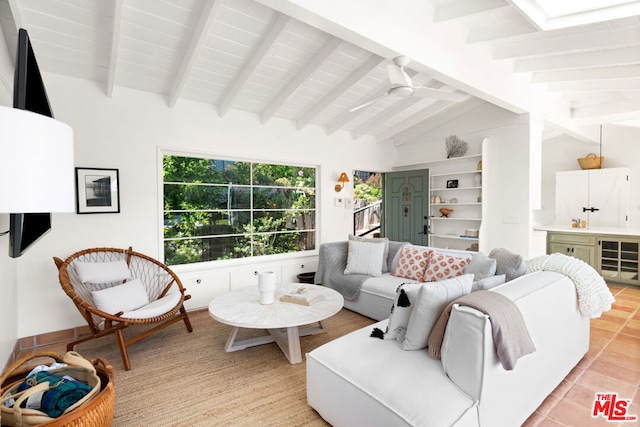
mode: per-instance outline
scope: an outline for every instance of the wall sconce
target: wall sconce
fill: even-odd
[[[47,116],[16,108],[0,106],[0,157],[3,161],[0,170],[0,213],[71,212],[75,212],[73,137],[73,132],[70,126]]]
[[[345,183],[349,182],[349,179],[346,173],[342,172],[339,177],[338,180],[338,184],[335,185],[334,189],[336,192],[340,192],[344,187]]]

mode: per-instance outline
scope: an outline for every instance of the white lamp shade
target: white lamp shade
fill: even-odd
[[[71,127],[52,118],[21,109],[0,106],[0,213],[75,212],[74,180],[73,131]]]

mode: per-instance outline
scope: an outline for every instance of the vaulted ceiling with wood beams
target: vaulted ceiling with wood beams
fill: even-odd
[[[14,53],[19,26],[28,29],[41,70],[97,82],[108,97],[117,97],[119,86],[162,95],[171,109],[185,99],[211,105],[221,117],[233,109],[254,113],[265,123],[276,118],[292,121],[298,129],[311,125],[322,126],[328,135],[341,131],[349,132],[355,140],[369,135],[381,143],[403,144],[456,117],[490,103],[519,114],[536,108],[550,126],[576,129],[603,124],[640,124],[640,1],[615,0],[419,0],[385,1],[395,8],[389,15],[389,25],[405,18],[421,22],[425,32],[398,25],[393,33],[364,6],[358,13],[352,7],[367,4],[364,0],[341,1],[259,0],[0,0],[0,22],[9,52]],[[359,25],[350,26],[322,12],[332,3],[338,17],[359,14]],[[412,55],[411,41],[425,40],[425,55]],[[359,29],[380,26],[379,34]],[[408,40],[406,53],[401,41]]]

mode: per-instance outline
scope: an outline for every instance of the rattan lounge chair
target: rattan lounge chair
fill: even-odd
[[[158,261],[145,255],[133,251],[131,247],[129,249],[103,248],[93,248],[77,252],[64,260],[54,257],[55,262],[59,270],[59,280],[64,291],[72,300],[88,324],[91,331],[90,335],[82,337],[68,344],[66,349],[70,351],[78,344],[113,333],[116,335],[125,370],[131,369],[127,348],[130,346],[172,324],[183,319],[188,332],[192,332],[192,327],[183,303],[190,298],[179,279],[172,270]],[[148,304],[135,310],[122,311],[112,314],[98,309],[95,305],[92,292],[121,285],[125,280],[112,281],[108,283],[83,283],[77,269],[88,265],[78,263],[109,263],[118,262],[130,271],[131,277],[128,282],[138,279],[142,282],[148,296]],[[127,339],[123,336],[123,329],[130,325],[140,325],[142,324],[155,326]],[[104,267],[111,264],[99,264]],[[126,267],[121,261],[126,261]]]

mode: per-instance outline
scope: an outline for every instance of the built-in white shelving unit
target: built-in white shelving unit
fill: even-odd
[[[463,249],[471,248],[473,244],[479,244],[479,231],[482,219],[482,171],[480,167],[482,156],[478,154],[427,162],[423,165],[430,170],[430,206],[429,210],[430,246]],[[440,208],[454,209],[446,218],[441,214]]]

